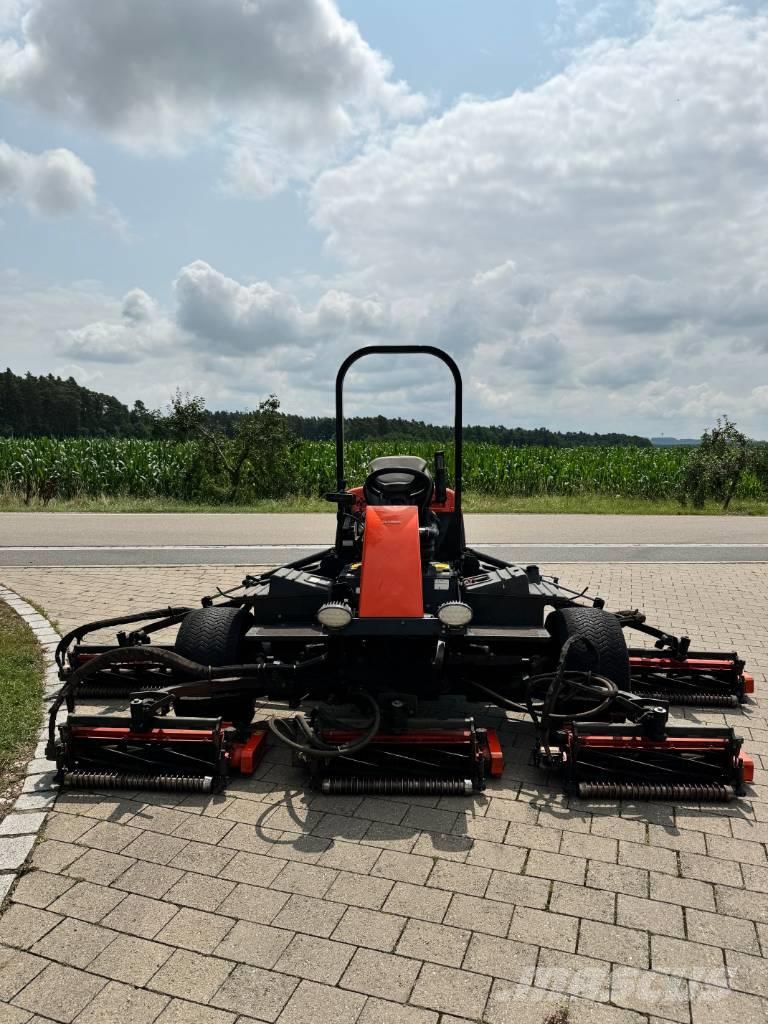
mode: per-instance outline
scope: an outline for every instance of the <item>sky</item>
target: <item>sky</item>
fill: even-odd
[[[768,2],[708,0],[176,0],[0,0],[0,363],[17,372],[56,373],[132,402],[163,408],[176,389],[204,396],[210,408],[247,409],[274,392],[288,412],[331,415],[334,371],[347,353],[365,344],[440,344],[458,360],[464,373],[466,422],[696,437],[725,412],[753,437],[768,438]],[[423,358],[368,358],[349,377],[347,410],[449,422],[451,389],[446,369]]]

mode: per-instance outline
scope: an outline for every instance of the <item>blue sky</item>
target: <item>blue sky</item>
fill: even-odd
[[[441,341],[461,360],[466,376],[469,420],[689,435],[727,411],[756,436],[768,436],[767,156],[766,151],[768,20],[761,6],[706,0],[566,0],[465,2],[461,0],[297,0],[287,7],[278,0],[190,0],[168,19],[154,0],[68,0],[66,17],[59,0],[0,0],[0,360],[18,372],[62,372],[120,397],[162,406],[177,385],[205,395],[212,407],[247,407],[274,390],[290,410],[327,413],[333,367],[348,351],[369,342]],[[359,403],[423,418],[444,418],[444,383],[408,366],[381,372],[374,366],[358,375]]]

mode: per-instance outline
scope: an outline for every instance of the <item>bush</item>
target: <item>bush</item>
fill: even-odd
[[[736,424],[724,415],[711,430],[703,433],[699,447],[693,450],[682,475],[679,498],[684,506],[689,500],[694,507],[702,508],[707,500],[715,500],[722,504],[723,511],[727,510],[745,473],[750,466],[752,452],[747,436],[737,429]]]

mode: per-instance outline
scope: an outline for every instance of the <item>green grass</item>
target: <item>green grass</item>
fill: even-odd
[[[0,792],[3,792],[23,774],[25,764],[32,752],[40,723],[44,672],[42,653],[33,633],[18,615],[5,602],[0,602],[0,705],[2,709],[0,716]]]
[[[81,497],[63,500],[52,500],[46,504],[33,500],[28,506],[17,496],[0,492],[0,512],[38,512],[42,511],[74,513],[92,512],[111,513],[295,513],[318,512],[332,514],[336,508],[322,499],[293,495],[278,499],[260,499],[246,505],[240,504],[222,505],[161,498],[135,498],[119,496]],[[475,513],[581,514],[676,515],[723,515],[722,509],[717,504],[709,503],[702,509],[683,507],[675,500],[657,500],[589,494],[574,496],[545,495],[530,497],[507,497],[470,493],[464,496],[464,511]],[[768,501],[736,499],[729,510],[728,515],[753,516],[768,515]]]

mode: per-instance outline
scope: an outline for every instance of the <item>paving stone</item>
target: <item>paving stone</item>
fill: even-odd
[[[395,956],[384,952],[367,949],[357,949],[340,983],[342,988],[348,988],[365,994],[399,1002],[407,1001],[421,968],[420,961],[399,955]]]
[[[217,875],[221,873],[235,856],[235,851],[221,847],[216,847],[209,844],[194,842],[190,842],[169,862],[171,866],[183,870],[208,875]]]
[[[410,998],[411,1003],[441,1012],[455,1014],[476,1019],[481,1017],[491,985],[491,978],[487,976],[429,963],[424,963]]]
[[[661,1017],[686,1024],[690,1020],[689,1007],[688,984],[686,980],[650,971],[643,971],[627,966],[614,966],[611,981],[611,1000],[619,1006],[645,1013],[655,1014]]]
[[[764,866],[768,865],[768,860],[763,844],[756,842],[750,842],[745,840],[728,838],[720,836],[706,836],[707,854],[713,858],[719,858],[740,863],[748,863]]]
[[[697,981],[723,985],[727,984],[722,951],[713,946],[657,935],[651,935],[651,965],[654,970],[681,976]]]
[[[370,825],[361,843],[378,847],[382,849],[392,849],[404,852],[411,852],[416,844],[417,837],[412,829],[406,828],[396,824],[374,821]],[[424,849],[424,853],[429,852]]]
[[[164,902],[133,894],[125,897],[120,904],[103,919],[102,924],[106,927],[145,938],[152,939],[176,914],[176,908]]]
[[[764,923],[768,923],[768,895],[717,885],[715,889],[715,894],[717,909],[719,913]]]
[[[27,985],[14,999],[14,1003],[49,1019],[68,1024],[83,1010],[106,984],[105,980],[79,970],[59,964],[50,964]]]
[[[208,1002],[219,989],[234,967],[228,961],[186,950],[175,950],[170,957],[154,975],[149,983],[150,987],[166,994],[201,1002]]]
[[[617,898],[617,924],[632,928],[644,929],[653,933],[681,938],[685,935],[683,912],[679,906],[662,903],[654,900],[619,894]]]
[[[47,817],[45,831],[45,838],[49,840],[56,840],[68,843],[75,843],[82,835],[93,827],[93,822],[91,818],[70,814],[50,812]],[[32,815],[22,815],[26,818]]]
[[[746,888],[757,892],[768,893],[768,869],[761,866],[751,865],[742,865],[741,870],[743,877],[743,883]]]
[[[421,832],[412,848],[411,852],[418,855],[461,863],[465,862],[468,854],[474,845],[474,840],[470,836],[433,832]]]
[[[292,939],[292,932],[286,930],[244,921],[237,921],[216,949],[216,955],[239,962],[267,968],[272,968]]]
[[[321,898],[325,895],[338,874],[335,870],[299,863],[288,863],[281,870],[272,883],[274,887],[280,890]]]
[[[45,819],[45,812],[32,812],[28,813],[9,813],[0,822],[0,837],[28,835],[36,835]]]
[[[427,886],[482,897],[485,893],[491,877],[491,869],[472,865],[442,860],[437,860],[427,881]]]
[[[311,980],[337,984],[345,970],[355,950],[354,946],[311,935],[297,934],[291,939],[290,943],[274,965],[276,970]]]
[[[345,913],[345,907],[341,904],[293,894],[272,922],[275,926],[321,937],[329,937]]]
[[[456,967],[461,965],[471,934],[468,930],[417,920],[410,920],[406,925],[395,950],[399,955]]]
[[[433,866],[433,862],[431,858],[387,850],[381,852],[370,871],[373,876],[385,878],[395,881],[403,881],[418,884],[424,884]]]
[[[583,884],[587,863],[584,858],[550,853],[534,849],[529,855],[526,867],[526,875],[578,884]]]
[[[355,907],[345,909],[344,914],[332,935],[334,939],[355,945],[387,952],[394,950],[407,918],[388,913],[383,913]]]
[[[120,853],[142,833],[135,829],[108,821],[100,821],[92,824],[91,828],[80,836],[78,840],[79,844],[87,847],[115,853]]]
[[[569,1006],[569,997],[564,994],[513,982],[502,979],[494,979],[486,1008],[482,1018],[484,1024],[555,1024],[571,1024],[571,1016],[564,1017],[564,1012]],[[460,1019],[443,1015],[441,1024],[452,1022],[460,1023]]]
[[[508,935],[511,939],[566,951],[575,952],[579,922],[576,918],[530,908],[517,906],[515,909]]]
[[[533,980],[538,951],[536,946],[488,935],[474,934],[471,939],[463,964],[464,969],[494,976],[524,984],[530,984]]]
[[[689,909],[686,913],[688,936],[691,940],[748,953],[760,953],[755,926],[753,922],[720,914],[713,914]]]
[[[402,826],[411,827],[423,831],[441,833],[450,833],[457,820],[457,811],[444,810],[411,804],[401,822]]]
[[[85,968],[115,939],[115,933],[99,926],[73,918],[66,918],[33,946],[32,950],[35,954],[79,968]]]
[[[472,849],[467,854],[466,864],[517,873],[522,871],[527,855],[527,850],[517,846],[492,842],[487,842],[475,839]]]
[[[619,848],[618,863],[622,865],[676,875],[678,874],[678,856],[676,851],[659,847],[654,847],[649,844],[642,844],[620,841]]]
[[[758,1024],[762,1024],[768,1017],[768,1006],[764,999],[715,986],[705,985],[693,982],[691,986],[691,1007],[693,1024]]]
[[[174,997],[167,1004],[165,1008],[156,1020],[155,1024],[232,1024],[235,1019],[234,1014],[227,1011],[217,1009]]]
[[[174,835],[184,839],[216,845],[233,827],[234,823],[204,814],[196,817],[189,817],[176,828]]]
[[[438,1014],[432,1011],[370,997],[367,1002],[356,1024],[437,1024]],[[442,1020],[450,1024],[445,1015]]]
[[[58,913],[94,923],[99,921],[117,906],[125,897],[125,893],[111,888],[84,881],[76,882],[70,878],[73,884],[51,905],[49,909]]]
[[[506,936],[511,922],[513,910],[511,905],[499,901],[458,894],[454,894],[443,922],[444,924],[497,936]]]
[[[162,966],[172,953],[171,948],[155,942],[136,937],[119,934],[109,946],[88,966],[94,974],[101,974],[113,979],[126,982],[130,984],[145,985],[156,971]]]
[[[649,875],[648,871],[632,867],[604,863],[598,861],[590,861],[587,869],[586,886],[639,897],[647,897],[649,893]]]
[[[33,1024],[45,1024],[42,1018],[33,1018],[30,1012],[26,1010],[6,1004],[0,1002],[0,1024]]]
[[[564,832],[560,848],[560,854],[603,861],[610,863],[616,863],[618,855],[618,840],[597,835],[572,832]]]
[[[616,897],[613,893],[583,887],[561,882],[554,882],[552,888],[550,903],[550,909],[554,912],[610,923],[614,922]]]
[[[319,1021],[331,1021],[335,1024],[353,1024],[358,1018],[365,1001],[364,995],[304,980],[299,985],[280,1018],[280,1024],[315,1024]]]
[[[0,918],[0,944],[26,949],[30,947],[63,920],[58,914],[21,904],[11,903],[5,910]]]
[[[35,868],[56,873],[63,871],[83,854],[83,848],[70,843],[65,843],[54,840],[44,840],[35,847],[31,862]]]
[[[580,954],[640,968],[650,966],[648,937],[645,932],[629,928],[610,925],[605,923],[586,920],[582,922],[579,937],[578,950]]]
[[[391,824],[400,824],[408,809],[406,804],[375,797],[365,797],[354,812],[356,817]]]
[[[258,1008],[259,1018],[271,1022],[275,1021],[298,984],[298,980],[246,964],[240,964],[235,967],[210,1001],[213,1006],[248,1016],[255,1014],[253,1009]],[[334,1021],[333,1013],[326,1017],[319,1016],[307,1019],[314,1024],[319,1020]],[[317,1001],[313,1007],[318,1011]],[[332,993],[339,990],[327,989]],[[295,1017],[296,1024],[301,1018]]]
[[[386,912],[438,923],[442,921],[451,899],[451,892],[439,889],[428,889],[424,887],[398,881],[393,887],[382,908]]]
[[[166,900],[202,910],[215,911],[235,887],[235,883],[228,880],[215,878],[204,875],[187,872],[180,879],[164,896]]]
[[[335,841],[329,848],[321,853],[315,862],[317,866],[364,874],[368,875],[382,852],[377,848],[344,841]]]
[[[486,817],[502,819],[507,821],[533,825],[537,823],[538,815],[537,810],[529,805],[526,801],[510,800],[492,797],[489,801]]]
[[[220,870],[220,876],[226,879],[258,886],[268,886],[286,865],[287,861],[274,857],[248,853],[240,851]]]
[[[507,902],[514,905],[521,905],[541,909],[546,906],[550,896],[551,884],[548,880],[523,876],[518,876],[507,872],[493,871],[486,893],[486,898]]]
[[[113,1024],[124,1021],[134,1024],[151,1024],[168,1003],[167,997],[113,981],[107,983],[104,987],[79,1015],[76,1024]]]
[[[146,802],[135,806],[135,817],[131,819],[131,825],[146,831],[154,831],[167,836],[187,822],[190,816],[184,812],[154,803]]]
[[[202,953],[212,953],[232,927],[234,923],[234,919],[187,908],[181,908],[156,936],[158,941],[174,946]]]
[[[538,987],[578,996],[598,1002],[608,1001],[610,986],[611,966],[605,961],[549,949],[541,949],[536,969],[535,983]]]
[[[5,946],[0,946],[0,1001],[11,1000],[21,989],[47,966],[47,961],[25,952]]]
[[[675,850],[681,850],[693,853],[706,854],[706,846],[703,832],[680,829],[673,826],[665,826],[649,824],[649,841],[652,846],[664,847]]]
[[[325,894],[325,898],[328,900],[375,910],[380,909],[393,886],[392,882],[388,879],[371,877],[349,872],[339,872],[336,878]]]
[[[167,864],[184,849],[189,841],[180,837],[152,832],[144,832],[138,834],[128,846],[123,851],[125,855],[137,858],[138,860],[147,861],[158,864]]]
[[[236,886],[225,900],[218,907],[219,914],[254,922],[266,924],[270,924],[289,899],[289,894],[254,885],[241,884]]]
[[[139,861],[130,868],[113,883],[116,888],[152,898],[159,898],[164,896],[169,889],[183,877],[183,872],[166,866]]]
[[[93,849],[89,849],[65,869],[65,873],[73,877],[93,882],[97,884],[108,885],[115,881],[136,862],[132,858],[118,854]]]
[[[685,878],[697,879],[702,881],[739,887],[743,885],[742,873],[738,861],[734,862],[727,860],[719,859],[715,856],[704,856],[682,852],[679,855],[681,876]]]
[[[14,890],[13,898],[15,902],[25,904],[39,908],[46,908],[56,899],[75,884],[74,880],[57,874],[33,870],[21,876]]]

